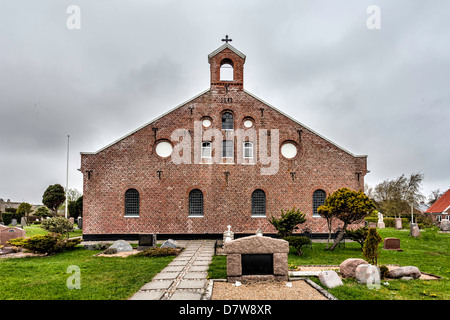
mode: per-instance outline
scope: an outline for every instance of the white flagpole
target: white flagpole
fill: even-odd
[[[67,220],[68,216],[68,179],[69,161],[69,140],[70,136],[68,134],[67,137],[67,159],[66,176],[66,192],[65,209],[65,217]]]

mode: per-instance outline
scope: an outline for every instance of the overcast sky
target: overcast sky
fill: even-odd
[[[425,175],[422,193],[427,196],[435,189],[447,190],[450,186],[450,18],[450,2],[446,0],[420,1],[343,0],[243,1],[182,0],[66,1],[4,0],[0,12],[0,198],[39,204],[48,185],[58,183],[65,186],[67,137],[70,133],[69,187],[82,191],[82,174],[77,170],[80,166],[80,152],[96,151],[210,87],[207,55],[222,45],[221,39],[227,34],[232,38],[231,44],[246,55],[244,88],[354,154],[368,154],[368,173],[366,183],[373,187],[384,180],[419,172]],[[80,8],[80,29],[69,29],[66,21],[74,16],[66,10],[72,4]],[[374,12],[366,9],[375,4],[380,10],[380,20],[375,20]],[[368,29],[368,21],[379,22],[380,29]]]

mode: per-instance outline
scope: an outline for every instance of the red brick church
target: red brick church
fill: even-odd
[[[221,237],[229,224],[235,235],[254,234],[259,228],[266,234],[275,234],[275,230],[269,222],[272,215],[279,216],[282,210],[298,208],[306,214],[307,222],[300,227],[309,227],[313,233],[327,233],[325,220],[317,215],[317,209],[329,194],[343,186],[358,190],[363,189],[367,157],[352,154],[244,89],[244,64],[247,57],[229,43],[228,36],[224,44],[207,56],[210,67],[210,88],[98,151],[81,153],[81,170],[83,174],[83,236],[85,240],[136,239],[143,233],[157,233],[159,238],[190,238]]]

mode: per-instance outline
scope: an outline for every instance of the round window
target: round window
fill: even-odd
[[[155,151],[158,156],[165,158],[170,156],[172,152],[173,148],[171,144],[170,143],[166,141],[161,141],[163,142],[159,142],[156,146]]]
[[[281,153],[285,158],[290,159],[294,158],[296,156],[297,152],[297,148],[295,145],[295,144],[289,142],[284,144],[283,144],[281,148]]]
[[[244,126],[247,128],[249,128],[253,126],[253,121],[249,119],[245,119],[247,120],[244,120]]]
[[[205,119],[202,121],[202,125],[205,127],[210,127],[211,125],[211,120],[209,119]]]

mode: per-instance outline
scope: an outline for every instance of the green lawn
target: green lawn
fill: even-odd
[[[377,229],[382,238],[391,237],[400,238],[403,252],[383,250],[380,243],[378,265],[391,264],[405,266],[410,265],[418,267],[421,271],[441,276],[441,280],[417,280],[411,281],[395,280],[383,281],[380,290],[369,289],[364,285],[358,284],[354,279],[344,279],[344,286],[328,290],[339,299],[343,300],[347,299],[351,300],[362,299],[366,300],[379,299],[388,300],[395,299],[410,300],[429,299],[450,300],[450,234],[442,234],[430,229],[423,231],[420,238],[410,237],[408,231],[396,230],[392,228]],[[313,249],[305,248],[303,256],[297,256],[292,248],[288,257],[289,266],[300,265],[338,265],[347,258],[363,258],[360,245],[354,242],[350,243],[346,242],[345,247],[341,246],[330,252],[325,250],[326,243],[313,243]],[[209,270],[209,278],[226,278],[226,256],[215,256]],[[312,276],[312,280],[320,284],[317,278]]]
[[[126,258],[110,257],[94,257],[100,251],[89,251],[79,247],[72,251],[57,254],[49,257],[40,257],[13,259],[0,259],[0,300],[110,300],[127,299],[137,291],[172,260],[174,256],[162,257],[139,257],[131,256]],[[80,271],[80,289],[68,289],[67,282],[72,273],[67,273],[67,268],[72,265],[78,266]]]

